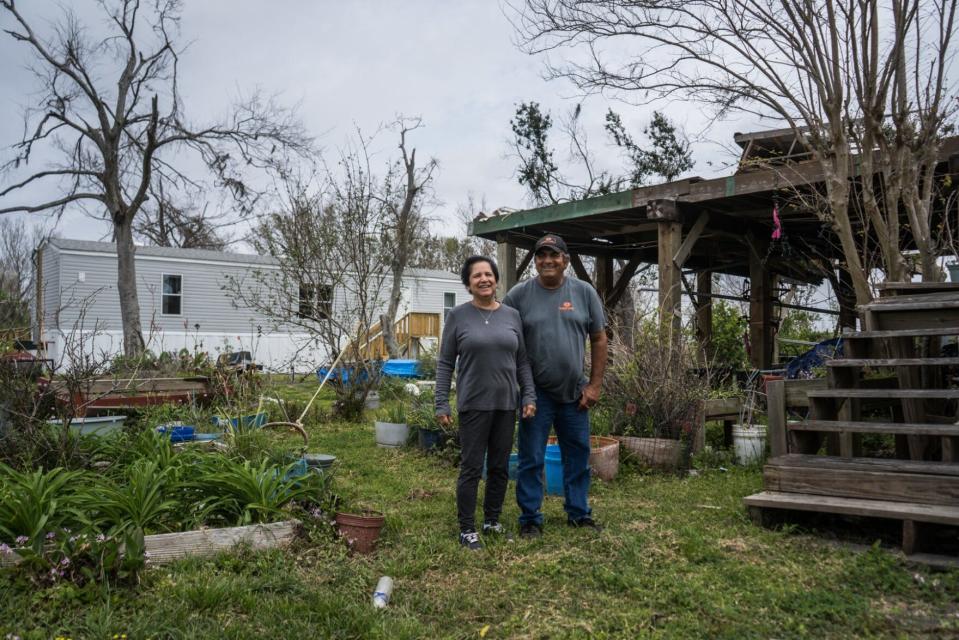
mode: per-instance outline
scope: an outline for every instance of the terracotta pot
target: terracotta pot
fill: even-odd
[[[674,470],[679,466],[682,455],[682,442],[678,440],[658,438],[644,438],[624,436],[615,436],[614,438],[619,441],[623,450],[629,455],[638,458],[640,462],[656,469],[667,470]]]
[[[354,552],[362,554],[369,554],[373,552],[381,530],[386,518],[379,512],[367,510],[357,514],[339,512],[335,513],[335,521],[338,534],[347,541],[349,548]]]
[[[590,451],[589,464],[594,476],[606,481],[611,481],[618,475],[620,444],[617,439],[604,436],[590,436]],[[547,444],[556,444],[558,441],[556,436],[549,436]]]

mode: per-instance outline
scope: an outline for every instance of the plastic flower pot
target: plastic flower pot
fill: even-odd
[[[344,539],[352,552],[362,554],[369,554],[373,552],[385,521],[383,514],[370,510],[365,510],[359,513],[336,512],[335,517],[335,524],[338,535]]]
[[[406,443],[409,436],[409,426],[405,423],[393,423],[389,422],[375,421],[374,425],[375,429],[376,444],[380,447],[391,448],[398,448],[402,446]]]

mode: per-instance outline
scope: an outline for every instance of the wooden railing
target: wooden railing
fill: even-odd
[[[428,337],[439,338],[440,332],[440,315],[436,313],[410,312],[394,323],[394,336],[401,349],[401,353],[406,356],[415,356],[414,349],[419,339]],[[361,359],[385,359],[389,357],[380,323],[378,322],[371,327],[366,339],[359,339],[355,344],[348,347],[348,351],[353,351],[356,358]]]

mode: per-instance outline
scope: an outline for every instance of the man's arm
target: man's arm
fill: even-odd
[[[579,409],[584,410],[591,408],[597,403],[601,395],[602,383],[608,359],[608,342],[605,329],[590,335],[590,353],[591,359],[590,380],[583,390],[579,404]]]

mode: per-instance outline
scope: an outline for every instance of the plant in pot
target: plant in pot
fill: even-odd
[[[432,451],[442,446],[451,436],[450,428],[444,428],[438,422],[435,415],[435,399],[434,392],[430,389],[425,389],[415,396],[411,397],[408,421],[411,428],[415,428],[418,445],[423,451]]]
[[[610,434],[620,439],[622,447],[642,463],[655,469],[670,470],[687,467],[692,446],[702,434],[704,404],[709,392],[709,372],[697,368],[693,347],[684,340],[674,343],[654,330],[638,334],[634,345],[615,343],[610,345],[610,363],[605,382],[605,403],[610,419]]]
[[[381,447],[390,448],[397,448],[406,444],[409,436],[409,427],[407,421],[407,408],[404,402],[395,402],[378,412],[378,419],[374,421],[376,444]]]

